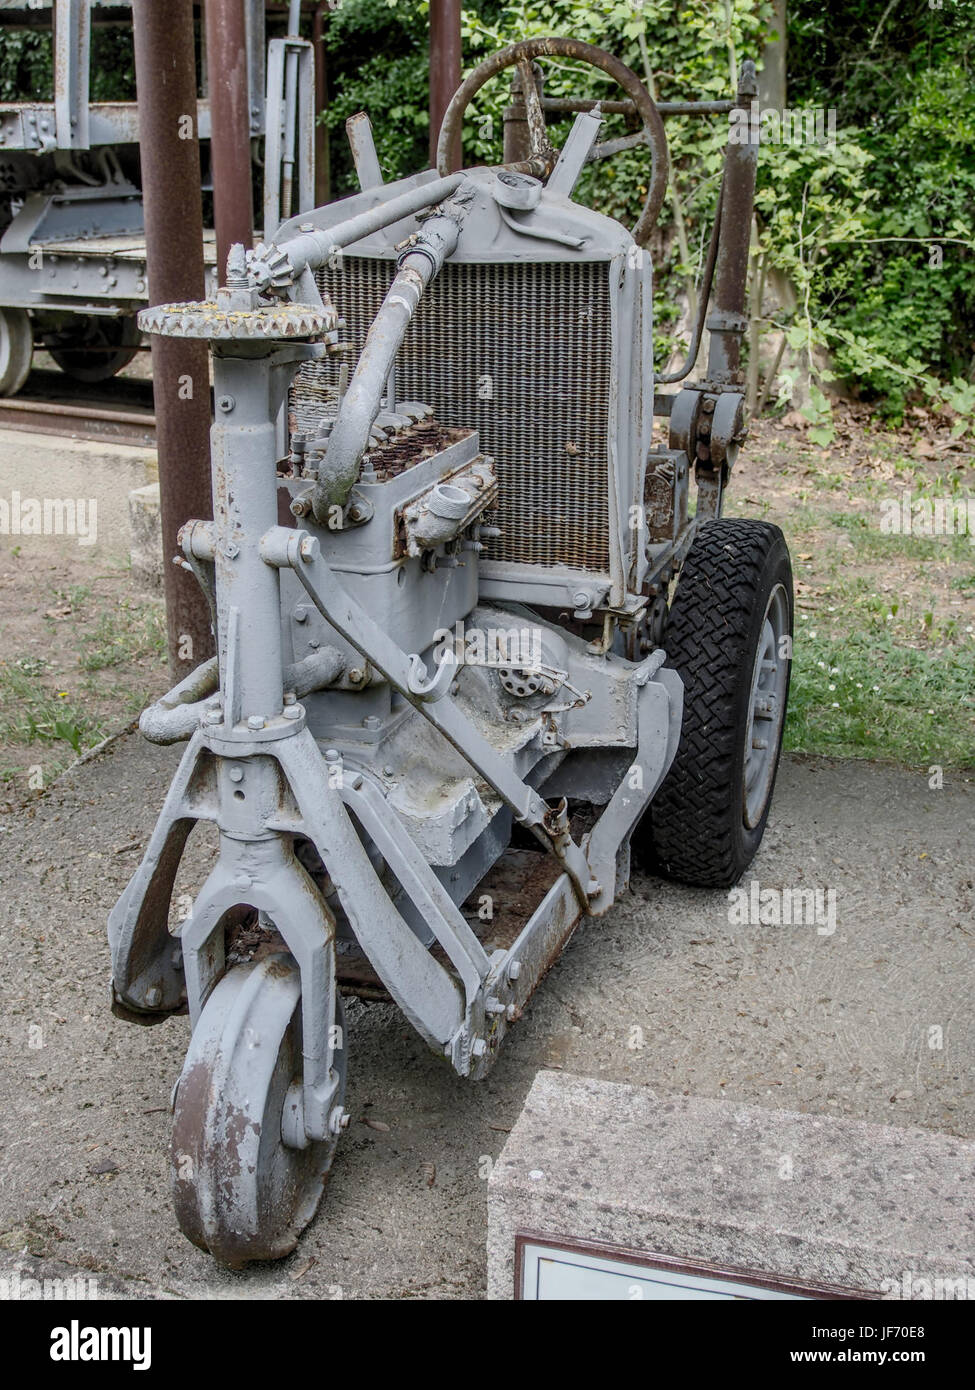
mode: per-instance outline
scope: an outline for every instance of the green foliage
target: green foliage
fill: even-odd
[[[817,0],[789,0],[789,107],[834,112],[837,138],[821,144],[762,143],[758,179],[759,251],[765,268],[781,271],[797,292],[796,311],[780,319],[799,364],[781,377],[785,398],[805,367],[813,372],[806,412],[813,441],[826,445],[834,438],[829,390],[834,377],[896,421],[912,399],[955,413],[959,434],[972,420],[972,374],[975,333],[975,86],[971,74],[973,7],[969,0],[953,0],[942,7],[889,5],[886,0],[853,0],[840,11]],[[743,57],[760,57],[770,34],[772,8],[768,0],[689,0],[676,11],[667,0],[473,0],[462,11],[465,71],[504,44],[542,34],[568,34],[611,50],[638,73],[660,100],[726,98]],[[427,6],[424,0],[346,0],[327,22],[336,193],[355,187],[341,126],[358,109],[370,110],[386,177],[402,177],[427,163]],[[720,117],[667,119],[673,184],[652,245],[656,277],[658,355],[671,348],[678,290],[699,280],[718,188],[727,121]],[[651,174],[646,150],[633,150],[587,167],[576,196],[628,224],[638,217]],[[464,121],[465,162],[498,163],[509,80],[500,76],[479,92]],[[546,95],[615,96],[612,80],[580,63],[545,61]],[[619,116],[606,119],[605,139],[634,128]],[[561,143],[569,121],[552,126],[553,142]]]

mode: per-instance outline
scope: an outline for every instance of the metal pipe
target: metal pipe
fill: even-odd
[[[330,202],[330,137],[327,123],[321,119],[328,109],[328,67],[324,33],[324,18],[326,10],[330,9],[329,0],[319,0],[313,15],[312,41],[314,53],[315,113],[315,206],[322,206]]]
[[[757,133],[750,130],[748,142],[728,144],[726,148],[720,213],[721,225],[714,277],[713,306],[707,324],[710,334],[707,376],[710,382],[735,385],[744,382],[740,367],[742,342],[747,323],[745,304],[759,142]],[[748,111],[757,93],[757,79],[754,63],[747,59],[743,64],[736,105]]]
[[[202,299],[205,293],[195,57],[192,0],[172,0],[164,6],[153,0],[133,0],[134,49],[140,125],[140,155],[148,265],[149,301],[154,304]],[[177,532],[189,518],[210,518],[209,449],[210,394],[207,350],[204,343],[153,335],[151,345],[164,559],[178,552]],[[214,650],[208,603],[194,578],[181,568],[165,562],[164,573],[170,667],[174,676],[184,675]]]
[[[617,114],[636,115],[636,103],[630,99],[615,100],[543,97],[541,103],[543,110],[561,113],[589,112],[598,104],[604,115]],[[655,102],[658,112],[663,115],[691,115],[724,114],[734,110],[735,100],[724,99],[715,101]]]
[[[249,248],[253,243],[253,203],[245,0],[206,0],[205,13],[211,120],[211,161],[213,177],[218,269],[222,280],[231,246],[239,242]]]
[[[429,121],[431,166],[436,166],[438,141],[444,115],[452,97],[461,82],[461,0],[430,0],[429,11],[430,32],[429,37],[430,101]],[[462,164],[462,142],[459,128],[448,149],[446,168],[450,172],[460,169]]]
[[[282,241],[274,237],[274,243],[287,257],[296,279],[306,269],[315,270],[324,264],[334,252],[443,200],[456,190],[463,181],[464,176],[458,173],[419,185],[401,196],[381,203],[369,210],[326,228],[317,228]]]
[[[372,324],[328,440],[326,452],[311,499],[316,520],[327,523],[331,506],[343,505],[358,476],[358,470],[398,352],[425,287],[433,279],[456,246],[460,228],[458,218],[443,214],[429,218],[412,249],[401,258],[400,268]]]
[[[295,157],[295,142],[297,129],[298,53],[290,50],[286,55],[285,78],[285,122],[286,142],[282,162],[281,193],[281,218],[287,220],[292,214],[293,188]],[[289,0],[288,37],[300,37],[300,20],[301,0]]]
[[[198,726],[219,686],[218,662],[215,657],[199,666],[164,696],[143,711],[139,721],[140,732],[148,741],[161,745],[168,745],[190,738]],[[326,646],[318,649],[302,660],[284,668],[284,687],[300,700],[310,693],[327,687],[341,676],[347,665],[346,658],[338,648]]]

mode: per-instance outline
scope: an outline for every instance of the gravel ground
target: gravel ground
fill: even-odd
[[[486,1177],[538,1068],[548,1067],[646,1086],[657,1092],[731,1097],[754,1104],[975,1135],[970,973],[975,922],[975,785],[958,778],[932,791],[924,774],[863,763],[785,759],[766,840],[752,873],[763,888],[804,887],[836,890],[836,930],[827,936],[813,926],[731,925],[725,894],[687,890],[636,874],[632,893],[604,919],[583,925],[511,1036],[491,1077],[475,1086],[458,1079],[425,1047],[393,1007],[353,1003],[350,1009],[350,1126],[341,1143],[320,1215],[286,1262],[224,1272],[180,1236],[170,1209],[167,1178],[168,1100],[188,1038],[185,1018],[144,1030],[113,1019],[108,1010],[105,916],[136,864],[178,756],[129,735],[69,773],[29,810],[0,822],[0,1275],[91,1272],[104,1294],[139,1297],[460,1298],[484,1295]],[[182,891],[200,882],[209,851],[204,841],[189,853]]]

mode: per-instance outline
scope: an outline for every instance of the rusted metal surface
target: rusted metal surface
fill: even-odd
[[[192,0],[171,0],[165,7],[150,0],[133,0],[133,25],[141,143],[141,162],[150,300],[155,303],[204,298],[203,234],[199,144],[196,132],[186,139],[186,117],[196,115],[196,74]],[[210,397],[206,345],[157,337],[151,341],[164,559],[176,553],[178,529],[189,519],[211,517],[209,453]],[[180,567],[163,564],[171,673],[183,676],[214,651],[207,603],[194,578]]]
[[[471,927],[489,955],[496,950],[508,951],[534,912],[560,875],[559,868],[551,856],[538,851],[509,849],[497,862],[462,908]],[[337,978],[344,993],[368,999],[389,999],[381,981],[363,952],[351,942],[343,944],[336,957]],[[483,895],[489,895],[492,905],[492,919],[486,922],[479,917],[478,909]],[[430,953],[447,971],[452,971],[451,963],[442,948],[434,945]]]
[[[231,246],[237,242],[249,247],[253,240],[253,207],[247,42],[244,0],[205,0],[206,42],[211,119],[211,161],[214,190],[214,210],[217,241],[217,264],[222,278]]]
[[[461,0],[430,0],[429,14],[430,22],[429,55],[430,73],[430,165],[438,163],[438,141],[445,113],[461,81]],[[459,124],[453,132],[444,152],[444,172],[454,172],[462,167],[461,131]]]
[[[754,142],[729,143],[726,150],[721,209],[721,226],[715,270],[712,311],[707,324],[711,334],[708,367],[708,382],[737,385],[744,382],[741,370],[741,347],[746,326],[745,303],[758,150],[757,135]],[[754,63],[745,62],[736,104],[747,110],[758,91]]]
[[[314,53],[315,128],[315,205],[321,207],[331,200],[329,128],[326,121],[322,118],[328,109],[328,67],[324,36],[324,15],[333,8],[334,0],[319,0],[314,12],[312,30],[312,42]]]
[[[103,442],[153,447],[156,442],[151,383],[118,377],[101,388],[78,384],[62,372],[34,370],[18,396],[0,399],[0,427],[35,433],[55,434]]]
[[[369,450],[365,457],[382,480],[397,476],[425,459],[441,452],[452,444],[470,436],[472,431],[445,427],[432,420],[425,420],[398,431],[390,441]]]

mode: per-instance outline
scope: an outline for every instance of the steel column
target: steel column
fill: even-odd
[[[249,248],[253,243],[253,203],[250,143],[250,105],[245,0],[205,0],[208,84],[211,118],[211,162],[213,177],[218,272],[222,282],[230,247],[237,242]]]
[[[140,149],[150,300],[153,304],[204,299],[204,274],[200,156],[197,129],[197,91],[192,0],[172,0],[164,6],[153,0],[133,0],[134,47],[140,126]],[[174,678],[186,674],[215,651],[207,602],[194,577],[170,562],[177,551],[177,530],[190,518],[210,518],[209,453],[210,395],[206,344],[153,335],[151,347],[159,467],[164,570],[170,666]]]
[[[314,52],[315,115],[315,207],[323,206],[331,200],[330,183],[330,148],[329,129],[323,118],[328,108],[328,69],[324,30],[325,11],[330,8],[328,0],[319,0],[313,17],[312,41]]]
[[[436,167],[438,141],[443,118],[452,96],[461,82],[461,0],[430,0],[429,14],[430,24],[430,158],[432,167]],[[462,168],[462,143],[459,130],[449,151],[448,173]]]
[[[730,385],[742,384],[741,347],[747,321],[745,306],[758,153],[758,133],[749,129],[749,140],[741,143],[727,143],[720,211],[720,231],[715,269],[711,312],[706,324],[711,334],[708,361],[707,381]],[[747,59],[743,64],[735,106],[749,112],[758,89],[754,63]]]

